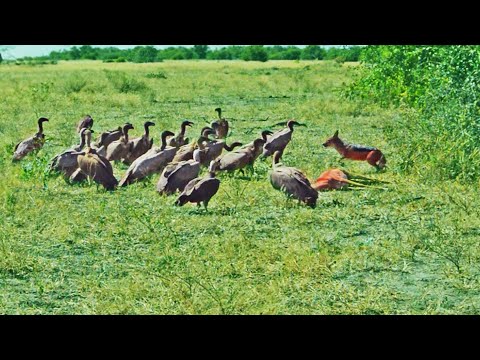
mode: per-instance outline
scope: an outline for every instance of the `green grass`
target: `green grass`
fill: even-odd
[[[160,64],[99,63],[86,61],[37,66],[0,65],[0,167],[3,174],[0,189],[0,314],[449,314],[480,313],[479,259],[480,207],[478,184],[463,185],[453,182],[426,184],[413,177],[403,177],[390,170],[378,173],[366,163],[342,161],[336,151],[320,146],[338,128],[341,136],[349,141],[380,147],[391,166],[400,161],[395,148],[386,142],[388,129],[404,115],[398,112],[362,107],[338,97],[338,88],[352,80],[348,63],[271,61],[265,63],[226,61],[166,61]],[[146,119],[156,122],[153,132],[157,145],[160,132],[166,129],[177,132],[182,119],[191,119],[196,125],[187,131],[191,139],[216,116],[214,108],[221,106],[233,129],[229,141],[250,142],[264,129],[278,130],[273,124],[293,118],[309,126],[297,128],[283,158],[284,164],[302,169],[311,180],[330,167],[341,166],[353,172],[392,182],[389,190],[338,191],[320,194],[316,210],[298,204],[272,188],[267,177],[272,163],[257,161],[253,178],[220,174],[220,190],[210,203],[208,213],[191,204],[180,208],[172,206],[177,196],[160,197],[154,189],[159,175],[110,193],[91,185],[69,185],[60,177],[50,177],[44,171],[49,158],[77,142],[75,128],[82,115],[92,115],[96,132],[115,127],[129,120],[136,127],[131,136],[140,136]],[[14,144],[34,133],[39,115],[51,119],[45,124],[46,144],[40,152],[13,165],[10,161]],[[114,164],[115,174],[119,179],[127,167]]]

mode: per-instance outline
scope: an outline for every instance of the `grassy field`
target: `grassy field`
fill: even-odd
[[[363,107],[339,98],[338,90],[351,80],[350,63],[273,61],[265,63],[226,61],[168,61],[156,64],[106,64],[92,61],[40,66],[0,65],[0,227],[0,314],[434,314],[471,314],[480,312],[480,225],[478,184],[465,185],[449,182],[424,181],[395,174],[396,150],[389,143],[389,129],[401,118],[403,113]],[[200,129],[216,117],[215,108],[221,106],[232,130],[228,141],[250,142],[264,129],[279,130],[274,124],[294,117],[308,127],[297,127],[283,158],[284,164],[302,169],[312,180],[328,167],[340,166],[360,174],[393,182],[388,191],[368,190],[321,193],[315,210],[301,205],[273,189],[267,177],[272,160],[256,162],[254,176],[220,174],[220,190],[210,203],[208,213],[191,204],[180,208],[172,206],[177,196],[161,197],[154,191],[159,175],[111,193],[89,185],[70,185],[61,178],[48,175],[45,170],[50,157],[77,143],[76,124],[87,113],[95,119],[94,130],[98,133],[130,121],[136,128],[130,135],[139,136],[147,119],[156,123],[153,129],[156,145],[162,130],[177,131],[182,118],[196,122],[188,135],[195,138]],[[380,147],[386,155],[389,168],[380,174],[366,163],[342,161],[336,151],[320,146],[337,128],[347,141]],[[13,145],[36,132],[36,119],[42,115],[51,120],[44,125],[47,142],[39,153],[12,165]],[[120,179],[127,166],[114,165],[115,175]]]

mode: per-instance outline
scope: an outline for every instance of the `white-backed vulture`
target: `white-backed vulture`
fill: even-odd
[[[196,178],[192,180],[188,183],[183,191],[178,198],[175,204],[179,206],[182,206],[188,202],[196,203],[199,207],[202,202],[206,211],[210,200],[218,191],[220,184],[220,180],[215,177],[215,173],[218,162],[212,161],[209,166],[209,171],[207,175],[202,178]]]
[[[183,191],[186,185],[194,178],[198,177],[200,170],[200,164],[202,149],[195,149],[193,155],[195,159],[175,163],[171,163],[166,166],[163,171],[157,184],[157,191],[161,194],[169,195],[178,190]],[[201,146],[202,143],[198,144]]]
[[[235,142],[230,145],[231,146],[227,145],[225,140],[212,140],[205,143],[205,155],[201,162],[201,164],[205,166],[209,166],[210,162],[218,158],[222,153],[223,149],[228,151],[232,151],[236,147],[242,146],[243,144],[239,142]]]
[[[268,141],[268,135],[272,135],[273,134],[270,130],[265,130],[261,132],[261,138],[249,143],[238,150],[235,151],[251,151],[246,149],[254,149],[253,156],[250,165],[253,165],[254,161],[262,154],[264,144]],[[263,140],[263,142],[256,141],[258,140]],[[258,146],[255,146],[255,141],[257,145]],[[258,145],[261,144],[260,148]]]
[[[153,144],[153,138],[149,138],[149,126],[155,126],[155,123],[148,121],[144,123],[144,133],[141,137],[132,139],[131,142],[132,143],[131,148],[126,157],[124,162],[129,164],[131,163],[151,149]]]
[[[123,126],[121,139],[112,142],[106,149],[106,153],[105,157],[110,161],[120,161],[125,158],[132,148],[132,142],[129,141],[128,131],[134,128],[132,124],[128,123]]]
[[[38,128],[38,132],[31,137],[22,141],[15,146],[14,151],[13,157],[12,161],[17,161],[22,159],[31,152],[35,150],[42,148],[45,142],[45,136],[43,133],[43,122],[47,122],[50,121],[46,118],[42,117],[37,120]]]
[[[77,132],[80,133],[80,131],[84,128],[92,129],[94,121],[91,117],[90,115],[87,115],[78,123],[77,128]]]
[[[186,127],[186,126],[190,126],[194,125],[194,123],[187,120],[186,120],[182,122],[179,134],[177,136],[170,138],[168,142],[168,146],[175,147],[179,148],[180,147],[189,143],[188,139],[185,139]]]
[[[227,153],[216,160],[218,164],[217,171],[229,171],[240,170],[249,165],[253,165],[255,159],[256,153],[260,153],[263,146],[266,140],[260,139],[256,139],[252,144],[252,146],[242,148],[238,150]]]
[[[216,108],[215,110],[218,114],[219,119],[211,123],[211,126],[214,130],[216,134],[216,138],[219,139],[227,138],[229,130],[229,125],[228,121],[224,118],[220,117],[222,112],[221,108]]]
[[[57,155],[50,161],[50,166],[49,171],[57,171],[63,173],[65,177],[69,178],[78,168],[77,158],[79,153],[83,148],[85,144],[85,132],[88,128],[82,128],[80,131],[80,137],[81,141],[80,144]],[[95,131],[89,130],[93,133]]]
[[[294,128],[292,127],[295,125],[299,125],[299,123],[293,120],[289,120],[287,123],[287,127],[272,134],[265,144],[263,150],[263,157],[267,157],[273,155],[275,151],[279,151],[283,152],[286,147],[291,139]]]
[[[172,161],[177,150],[177,147],[167,147],[166,145],[168,136],[174,136],[174,133],[168,131],[164,131],[161,136],[161,142],[162,144],[160,148],[153,148],[135,160],[130,166],[125,174],[120,181],[119,186],[125,186],[144,178],[152,174],[161,172],[168,163]]]
[[[309,181],[301,171],[295,168],[285,166],[279,162],[282,152],[280,151],[275,151],[273,158],[273,168],[270,174],[270,180],[273,187],[286,193],[290,196],[303,202],[313,208],[315,207],[318,196],[318,192],[314,189],[312,187]]]
[[[214,134],[214,130],[209,127],[202,128],[200,137],[195,143],[195,141],[189,144],[184,145],[179,148],[172,162],[173,163],[190,160],[193,159],[193,154],[194,150],[198,147],[199,142],[203,143],[211,140],[208,137],[209,135]]]
[[[113,173],[113,169],[109,161],[104,157],[97,154],[95,150],[90,147],[91,135],[91,130],[86,130],[84,134],[86,138],[86,149],[83,151],[78,153],[77,160],[79,171],[97,183],[102,185],[106,190],[113,190],[119,184]],[[76,181],[76,172],[72,176]]]

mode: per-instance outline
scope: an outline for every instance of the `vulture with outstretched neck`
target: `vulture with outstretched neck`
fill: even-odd
[[[172,162],[174,163],[182,161],[185,161],[193,159],[193,154],[194,150],[198,147],[199,142],[203,143],[211,141],[208,137],[209,135],[214,134],[214,130],[209,127],[202,128],[200,137],[198,140],[180,147],[177,152]]]
[[[110,161],[120,161],[126,157],[132,148],[132,142],[129,141],[129,137],[128,132],[129,130],[134,129],[133,125],[127,122],[123,127],[122,131],[122,135],[120,139],[113,142],[106,148],[106,153],[105,157]]]
[[[189,143],[188,139],[185,139],[186,127],[189,126],[191,127],[194,123],[190,121],[186,120],[182,122],[179,134],[177,136],[170,138],[168,142],[168,146],[175,147],[179,148],[180,147]]]
[[[215,130],[217,140],[218,139],[223,139],[227,137],[228,136],[229,128],[229,124],[227,120],[221,116],[222,112],[222,108],[216,108],[215,110],[218,114],[218,119],[211,123],[211,127]]]
[[[16,145],[14,149],[14,152],[12,161],[18,161],[22,159],[27,155],[33,151],[38,150],[42,148],[45,142],[45,136],[43,133],[43,122],[47,122],[50,121],[46,118],[42,117],[37,120],[38,130],[36,134],[29,138],[24,140]]]
[[[50,161],[49,171],[55,171],[63,173],[65,177],[69,178],[78,168],[77,158],[79,153],[85,145],[85,131],[88,129],[83,127],[80,131],[80,144],[57,155]],[[89,130],[93,133],[95,131]]]
[[[293,120],[289,120],[287,123],[287,127],[272,134],[265,144],[263,148],[263,158],[273,155],[277,151],[283,152],[290,141],[292,137],[292,134],[294,130],[294,125],[299,125],[299,123]]]
[[[155,126],[155,123],[148,121],[144,123],[144,133],[141,137],[132,139],[131,142],[131,148],[126,157],[124,161],[129,164],[133,162],[152,148],[153,144],[153,138],[149,138],[149,126]]]

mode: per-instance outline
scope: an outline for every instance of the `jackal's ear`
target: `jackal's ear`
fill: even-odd
[[[339,131],[337,130],[333,136],[334,137],[338,137],[338,135]]]

